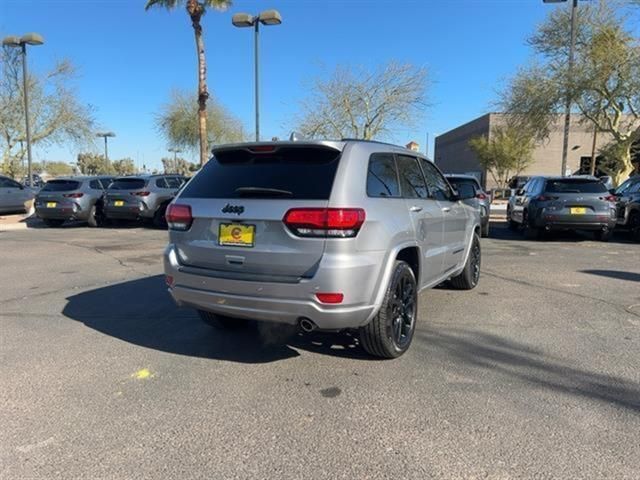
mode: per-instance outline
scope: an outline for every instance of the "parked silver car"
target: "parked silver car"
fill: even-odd
[[[470,186],[462,185],[456,195],[437,167],[418,153],[396,146],[375,142],[348,140],[334,141],[252,143],[221,146],[213,150],[214,156],[186,186],[166,211],[170,234],[163,261],[169,290],[178,305],[196,308],[205,322],[228,328],[250,319],[298,325],[303,331],[357,329],[364,349],[379,357],[398,357],[410,346],[416,322],[418,292],[450,280],[455,289],[475,288],[481,271],[480,222],[478,211],[463,202],[476,194]]]
[[[101,225],[104,219],[103,212],[103,199],[104,193],[114,178],[107,176],[78,176],[76,177],[67,177],[50,180],[41,188],[35,199],[35,206],[36,214],[47,225],[53,227],[62,225],[65,221],[72,220],[86,221],[90,227],[95,227]]]
[[[477,178],[471,175],[451,174],[446,174],[445,176],[451,185],[457,190],[461,184],[470,184],[474,189],[476,195],[472,198],[465,200],[465,203],[479,210],[481,222],[481,233],[483,237],[488,237],[490,230],[490,211],[492,198],[491,195],[483,190]]]
[[[104,209],[106,217],[110,220],[136,220],[140,219],[152,221],[155,226],[162,227],[166,226],[165,215],[167,206],[175,196],[185,181],[184,177],[177,175],[144,175],[140,176],[129,176],[116,178],[108,190],[106,195]]]
[[[533,177],[511,198],[507,207],[507,219],[511,229],[522,227],[528,237],[537,238],[543,233],[553,230],[588,230],[594,232],[597,240],[608,241],[616,224],[616,197],[608,192],[605,186],[599,179],[579,176],[570,177]]]
[[[0,175],[0,213],[25,213],[29,208],[28,203],[34,198],[35,194],[33,190],[14,180],[8,177]]]

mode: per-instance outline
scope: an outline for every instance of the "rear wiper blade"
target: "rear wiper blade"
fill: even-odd
[[[236,193],[242,196],[264,195],[279,196],[293,196],[293,192],[286,190],[272,188],[256,187],[240,187],[235,190],[235,194]]]

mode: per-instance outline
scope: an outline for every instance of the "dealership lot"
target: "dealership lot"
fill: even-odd
[[[283,338],[280,331],[268,328],[220,333],[201,323],[194,311],[175,308],[164,288],[161,263],[167,232],[142,228],[89,229],[77,224],[59,229],[32,229],[0,233],[0,478],[383,478],[637,478],[640,467],[640,275],[639,246],[620,236],[606,244],[581,235],[563,235],[544,242],[527,241],[500,224],[492,226],[492,238],[483,240],[483,273],[477,289],[463,293],[440,287],[420,295],[420,319],[412,348],[399,360],[381,361],[366,356],[352,336],[317,334]]]

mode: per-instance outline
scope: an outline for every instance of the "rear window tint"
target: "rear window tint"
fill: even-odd
[[[133,190],[142,188],[146,185],[146,181],[144,179],[132,178],[118,178],[120,179],[115,179],[108,189],[113,190]]]
[[[602,193],[607,192],[606,186],[599,181],[580,179],[559,179],[555,180],[547,180],[545,190],[545,192],[552,193]]]
[[[465,184],[473,186],[475,190],[479,190],[480,189],[479,185],[475,180],[452,177],[447,177],[447,179],[451,185],[455,186]]]
[[[62,180],[52,180],[47,182],[42,189],[42,191],[56,192],[77,190],[80,186],[80,181]]]
[[[371,197],[400,197],[400,192],[396,165],[393,154],[379,153],[371,156],[369,164],[367,180],[367,195]]]
[[[341,153],[329,148],[315,147],[284,147],[272,153],[253,153],[243,149],[218,152],[185,187],[181,195],[182,198],[288,198],[308,200],[314,199],[325,200],[329,198]]]

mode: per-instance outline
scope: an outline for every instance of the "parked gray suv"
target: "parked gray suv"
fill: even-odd
[[[436,166],[416,152],[388,144],[366,141],[330,141],[251,143],[216,147],[213,157],[185,187],[168,208],[169,240],[164,257],[167,287],[178,305],[196,308],[204,321],[220,327],[234,327],[247,318],[296,325],[304,331],[358,329],[363,349],[376,356],[390,358],[403,354],[411,343],[416,323],[418,292],[449,280],[454,288],[471,289],[478,283],[480,272],[480,222],[478,211],[462,201],[475,195],[473,189],[463,185],[456,194]]]
[[[47,182],[36,195],[35,202],[36,215],[43,220],[46,225],[53,227],[62,225],[66,220],[77,220],[86,221],[91,228],[100,225],[103,220],[103,214],[102,205],[104,193],[112,181],[113,177],[103,176],[78,176],[72,177],[58,178]]]
[[[143,175],[141,176],[129,176],[116,178],[107,191],[104,208],[106,217],[110,220],[151,220],[156,227],[165,227],[165,213],[167,207],[185,181],[184,177],[177,175]]]

